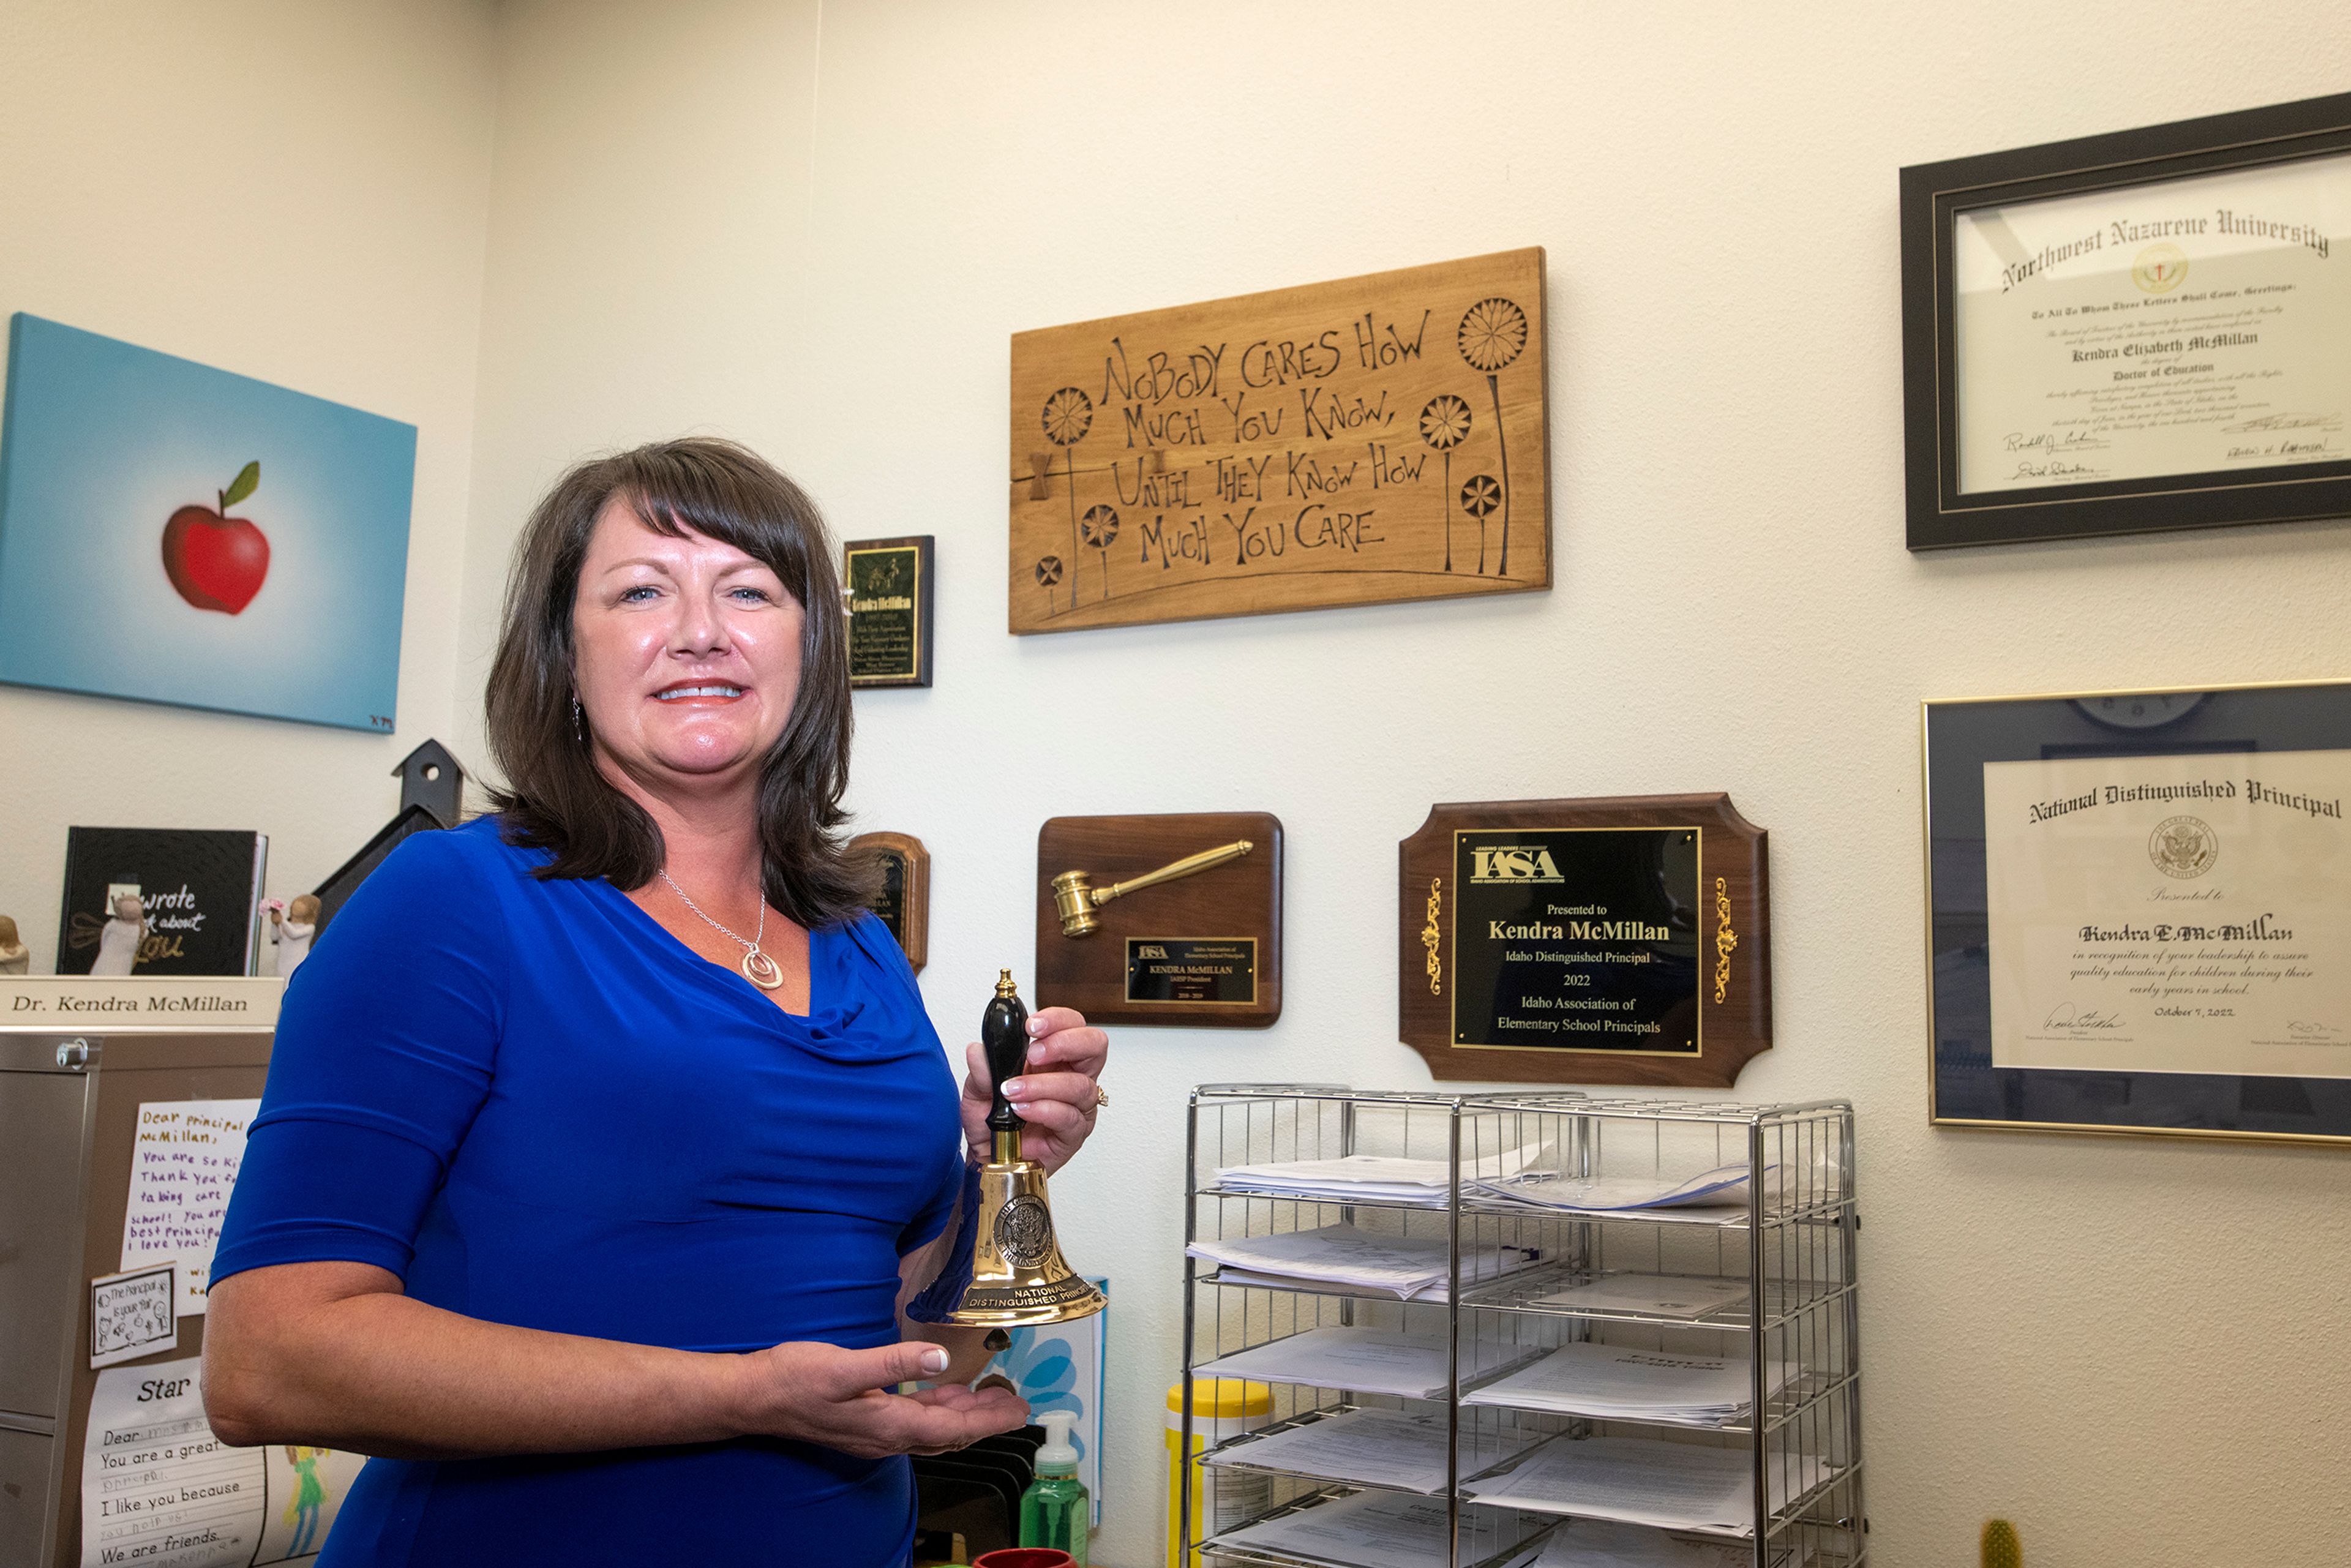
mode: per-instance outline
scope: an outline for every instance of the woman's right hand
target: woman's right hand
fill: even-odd
[[[952,1384],[903,1396],[888,1391],[899,1384],[937,1375],[946,1368],[947,1353],[935,1343],[911,1341],[872,1349],[850,1350],[820,1342],[789,1342],[740,1357],[737,1380],[741,1427],[745,1432],[800,1439],[867,1458],[904,1453],[934,1454],[959,1449],[987,1436],[1018,1429],[1028,1422],[1028,1405],[1006,1388],[976,1390]]]

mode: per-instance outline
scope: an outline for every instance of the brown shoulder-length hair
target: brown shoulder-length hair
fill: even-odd
[[[765,897],[771,905],[808,927],[847,920],[867,904],[872,871],[845,853],[838,835],[852,730],[844,614],[831,539],[816,505],[792,480],[744,445],[714,438],[679,438],[582,462],[562,476],[537,507],[517,544],[486,697],[487,742],[507,784],[490,796],[509,842],[553,852],[538,878],[605,878],[629,891],[653,881],[666,859],[660,830],[647,812],[602,776],[575,721],[573,613],[581,568],[598,519],[608,502],[622,498],[651,529],[674,538],[691,530],[739,549],[771,569],[805,610],[799,686],[786,727],[762,764],[758,799]]]

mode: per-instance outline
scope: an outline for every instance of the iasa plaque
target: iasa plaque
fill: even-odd
[[[1452,1045],[1469,1049],[1563,1049],[1697,1055],[1700,1052],[1698,865],[1702,828],[1579,829],[1513,828],[1456,831],[1454,838]]]
[[[1439,805],[1402,849],[1400,1038],[1420,1050],[1437,1078],[1728,1086],[1748,1058],[1770,1045],[1763,833],[1739,816],[1723,795]]]

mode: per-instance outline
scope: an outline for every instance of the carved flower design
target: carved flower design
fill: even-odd
[[[1494,296],[1475,304],[1464,314],[1458,334],[1459,351],[1472,368],[1491,374],[1510,364],[1525,348],[1529,331],[1526,315],[1512,300]]]
[[[1059,447],[1071,446],[1083,438],[1090,428],[1093,409],[1090,397],[1081,389],[1065,386],[1050,396],[1043,406],[1042,425],[1046,438]]]
[[[1048,555],[1040,559],[1035,565],[1034,573],[1037,581],[1042,587],[1050,588],[1060,582],[1063,574],[1063,563],[1058,556]]]
[[[1460,503],[1463,509],[1472,517],[1482,519],[1497,509],[1502,503],[1502,488],[1491,476],[1481,474],[1473,476],[1463,484],[1460,492]]]
[[[1108,505],[1098,505],[1087,510],[1081,521],[1081,534],[1085,543],[1098,549],[1106,549],[1116,538],[1120,528],[1119,514]]]
[[[1471,412],[1466,401],[1452,394],[1441,394],[1429,402],[1421,413],[1419,425],[1421,439],[1434,449],[1447,450],[1466,439],[1471,427]]]

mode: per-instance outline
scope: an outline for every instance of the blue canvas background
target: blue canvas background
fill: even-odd
[[[392,730],[416,436],[413,426],[19,312],[11,321],[5,423],[0,423],[0,681],[384,732]],[[229,512],[256,523],[269,542],[269,568],[258,594],[235,616],[192,607],[165,574],[161,540],[172,512],[185,505],[211,506],[246,462],[260,462],[259,488]]]

